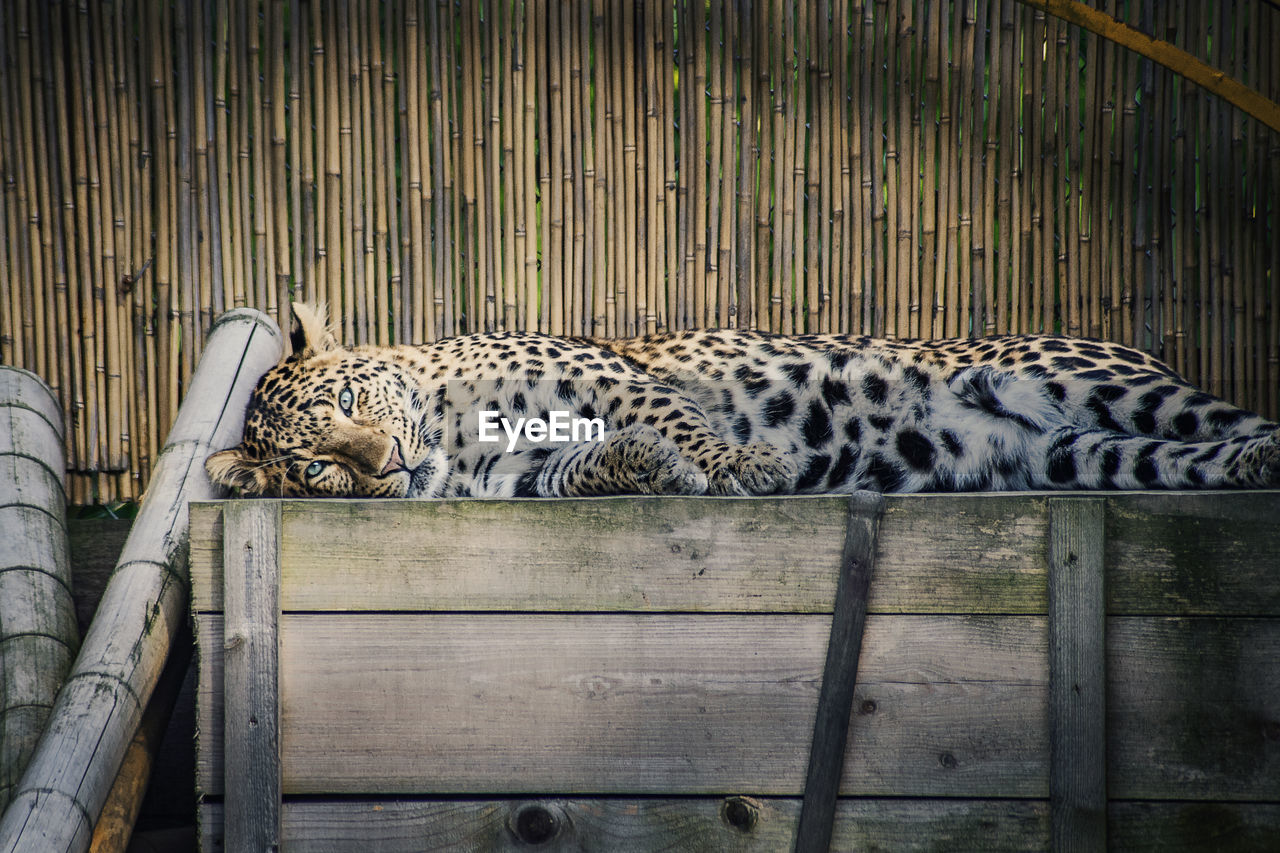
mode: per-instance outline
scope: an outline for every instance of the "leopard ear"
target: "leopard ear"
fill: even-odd
[[[205,469],[213,483],[238,489],[242,494],[259,495],[265,493],[266,479],[260,464],[246,455],[241,446],[232,448],[211,454],[205,461]]]
[[[327,309],[323,301],[314,306],[295,301],[292,305],[295,321],[290,340],[294,353],[304,358],[341,348],[327,323]]]

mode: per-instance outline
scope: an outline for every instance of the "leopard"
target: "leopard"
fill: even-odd
[[[342,345],[328,325],[324,305],[293,304],[292,354],[260,378],[248,402],[241,442],[206,458],[210,480],[246,497],[492,498],[627,495],[749,496],[753,495],[1052,490],[1265,488],[1280,486],[1280,425],[1199,389],[1154,356],[1118,343],[1042,334],[937,340],[884,339],[836,334],[783,335],[746,329],[685,330],[618,339],[553,336],[534,332],[500,331],[451,337],[420,345]],[[597,427],[556,436],[557,417]]]

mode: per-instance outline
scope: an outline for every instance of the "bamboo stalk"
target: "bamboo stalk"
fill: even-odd
[[[503,247],[501,328],[510,330],[518,328],[523,290],[517,275],[517,259],[524,247],[519,245],[517,236],[516,213],[520,205],[517,195],[517,182],[514,175],[519,165],[516,148],[516,124],[520,117],[521,104],[517,97],[516,39],[518,31],[513,18],[514,8],[504,1],[501,6],[503,16],[500,31],[503,77],[501,97],[504,116],[500,116],[500,129],[502,152],[502,221]],[[598,289],[600,280],[597,276],[596,283]]]
[[[608,176],[607,150],[609,146],[608,126],[605,102],[608,90],[606,70],[608,43],[604,0],[593,0],[591,15],[593,55],[592,84],[596,99],[593,117],[593,143],[590,147],[588,164],[593,174],[593,230],[591,275],[592,297],[590,335],[608,335],[608,309],[607,298],[611,293],[608,281]]]
[[[1041,134],[1041,193],[1042,227],[1040,249],[1040,278],[1039,285],[1043,332],[1050,334],[1062,332],[1056,297],[1056,257],[1060,224],[1057,217],[1058,211],[1054,201],[1056,196],[1058,133],[1056,129],[1058,110],[1056,91],[1057,70],[1056,47],[1060,22],[1054,20],[1045,22],[1043,43],[1047,52],[1043,68],[1044,77],[1042,95],[1045,133]]]
[[[973,303],[977,275],[974,269],[974,247],[975,243],[972,212],[974,205],[974,175],[978,159],[972,143],[979,131],[980,103],[980,85],[974,81],[980,76],[975,54],[977,21],[975,8],[966,5],[964,15],[961,19],[962,70],[960,94],[963,99],[961,119],[957,123],[957,148],[961,160],[959,198],[957,207],[959,218],[957,230],[958,275],[960,334],[974,337],[981,333],[981,325],[977,320]],[[961,7],[957,3],[957,15]]]
[[[899,13],[895,43],[897,50],[897,73],[905,77],[907,97],[896,97],[896,114],[898,154],[897,169],[898,224],[896,237],[898,272],[897,281],[898,335],[902,337],[917,337],[919,330],[919,287],[917,254],[914,250],[919,200],[918,148],[919,130],[917,79],[913,37],[915,30],[912,5],[905,5]]]
[[[654,188],[650,181],[649,164],[655,160],[652,147],[656,130],[656,116],[652,102],[653,93],[652,64],[648,59],[653,39],[653,18],[648,4],[637,4],[637,13],[642,19],[636,23],[636,38],[640,40],[641,50],[637,54],[644,67],[639,71],[645,83],[636,94],[636,179],[637,209],[644,212],[636,220],[636,255],[637,297],[636,320],[639,333],[647,334],[656,331],[655,313],[656,291],[654,274],[656,258],[653,251],[656,247],[650,232],[650,219],[654,212],[649,205],[654,196]]]
[[[88,417],[88,468],[96,473],[106,465],[108,420],[107,411],[102,294],[102,268],[93,256],[91,238],[100,228],[100,184],[97,167],[96,137],[93,131],[92,80],[85,7],[79,5],[72,13],[70,45],[72,71],[68,76],[79,81],[72,89],[71,128],[76,187],[75,191],[77,251],[80,288],[81,345],[83,349],[86,371],[86,413]]]
[[[746,0],[738,7],[733,34],[736,84],[740,93],[737,97],[740,111],[738,146],[735,266],[737,313],[734,322],[737,328],[752,328],[755,322],[755,287],[754,204],[755,174],[760,167],[755,87],[751,69],[755,60],[752,48],[754,9],[751,0]]]
[[[1083,303],[1088,290],[1085,265],[1081,261],[1081,245],[1083,238],[1080,223],[1080,174],[1081,166],[1079,97],[1072,95],[1066,96],[1062,114],[1068,133],[1059,135],[1062,142],[1060,152],[1066,156],[1059,164],[1067,185],[1059,226],[1065,237],[1065,265],[1061,288],[1065,302],[1063,306],[1068,334],[1079,337],[1088,329],[1088,308]],[[1067,26],[1062,30],[1065,41],[1062,52],[1066,62],[1065,74],[1062,78],[1066,92],[1075,92],[1080,88],[1079,71],[1080,63],[1079,48],[1081,36],[1078,30]]]
[[[287,143],[287,93],[285,83],[285,68],[290,55],[285,53],[285,0],[272,0],[268,10],[268,33],[270,50],[264,62],[270,70],[269,88],[264,89],[264,100],[259,135],[265,138],[270,127],[269,160],[264,153],[263,161],[270,163],[270,181],[263,182],[267,190],[264,213],[269,219],[269,243],[272,260],[270,268],[263,271],[264,277],[271,274],[268,303],[278,321],[285,324],[292,293],[293,267],[289,223],[290,197],[286,183]],[[291,54],[296,53],[291,42]]]
[[[343,152],[342,129],[349,118],[342,115],[342,97],[334,104],[329,93],[338,92],[342,43],[337,33],[338,6],[335,0],[329,0],[324,4],[324,12],[317,21],[317,35],[323,39],[323,74],[317,80],[322,84],[315,101],[328,100],[324,110],[323,177],[325,187],[323,205],[320,210],[324,220],[324,251],[330,316],[343,318],[343,332],[346,340],[352,340],[351,306],[345,300],[348,246],[344,245],[342,234],[343,214],[349,203],[344,193],[342,164]]]
[[[624,211],[634,212],[639,210],[639,195],[637,189],[636,107],[635,0],[625,0],[621,5],[622,26],[619,46],[622,59],[622,163]],[[639,216],[618,220],[624,232],[623,264],[621,268],[624,299],[619,322],[619,335],[630,336],[638,333],[644,307],[641,296],[639,268],[637,261],[637,232],[640,227]]]
[[[676,135],[675,123],[678,119],[675,86],[675,11],[671,3],[662,4],[662,20],[663,46],[660,54],[662,99],[665,106],[663,118],[663,186],[664,192],[663,223],[665,227],[662,271],[663,281],[662,318],[662,329],[683,328],[677,323],[679,279],[682,258],[679,247],[678,224]]]
[[[937,221],[943,195],[938,188],[938,140],[942,61],[940,41],[942,12],[932,5],[927,8],[923,28],[925,44],[920,66],[923,74],[922,105],[917,125],[921,138],[916,148],[921,152],[922,179],[923,183],[920,211],[920,234],[923,259],[919,282],[920,292],[916,337],[935,337],[936,305],[940,271],[944,268],[938,261],[938,254],[946,252],[937,239]]]
[[[772,8],[768,0],[761,0],[752,27],[753,51],[758,69],[754,80],[759,119],[759,152],[757,156],[759,175],[754,227],[756,248],[755,265],[756,275],[754,325],[760,329],[772,329],[773,290],[777,282],[772,274],[773,240],[770,214],[774,171],[776,167],[776,156],[774,144],[774,98],[770,83],[770,69],[775,42],[771,37]]]
[[[425,279],[425,270],[430,260],[430,250],[425,234],[424,216],[429,211],[423,189],[423,145],[417,142],[429,136],[430,123],[422,121],[424,111],[418,101],[424,90],[415,84],[420,73],[422,35],[419,5],[415,0],[406,0],[402,8],[400,57],[404,78],[410,84],[400,87],[401,109],[404,116],[402,126],[408,133],[402,156],[403,183],[402,202],[406,212],[407,226],[401,242],[401,250],[405,257],[406,285],[400,309],[404,313],[399,326],[404,343],[425,341],[425,315],[424,288],[431,286]]]
[[[580,2],[576,24],[569,14],[571,10],[562,5],[562,12],[571,36],[569,40],[569,80],[568,96],[570,119],[570,144],[567,148],[570,158],[568,173],[572,183],[572,249],[568,288],[571,298],[568,327],[572,334],[584,335],[590,314],[586,272],[589,268],[586,230],[593,214],[589,207],[588,191],[592,177],[584,168],[590,145],[586,129],[588,120],[584,115],[584,108],[589,106],[589,94],[583,67],[589,67],[589,24],[588,5]]]
[[[0,363],[11,365],[21,365],[21,335],[14,332],[17,326],[14,319],[22,315],[23,303],[18,287],[8,286],[0,295]],[[10,271],[8,248],[16,244],[16,236],[12,227],[14,218],[9,211],[9,194],[5,192],[0,204],[0,232],[6,236],[6,245],[0,248],[0,281],[11,282],[15,279]],[[16,101],[10,93],[12,75],[6,64],[0,63],[0,96],[3,100],[3,106],[12,106]],[[0,150],[8,151],[7,140],[8,129],[11,125],[10,116],[4,111],[3,116],[4,127],[0,128]],[[6,34],[14,30],[8,19],[10,12],[7,8],[0,7],[0,33]]]
[[[533,2],[524,4],[522,51],[525,69],[519,81],[523,91],[523,130],[521,142],[523,149],[521,168],[524,218],[523,222],[524,242],[521,257],[523,261],[525,302],[523,329],[534,330],[540,329],[541,305],[539,289],[538,252],[540,231],[535,188],[539,178],[535,158],[535,134],[539,124],[538,96],[540,79],[538,9]],[[615,334],[617,326],[611,326],[607,332],[611,336]]]
[[[40,377],[49,376],[51,364],[49,346],[57,331],[49,329],[49,322],[55,318],[47,316],[36,289],[37,283],[45,281],[44,258],[41,250],[39,221],[40,209],[34,152],[34,120],[32,98],[30,34],[29,13],[25,6],[20,7],[16,30],[18,74],[17,79],[11,78],[9,95],[15,115],[10,119],[19,130],[15,137],[10,130],[5,150],[11,154],[17,186],[14,223],[17,230],[24,231],[19,250],[22,286],[13,288],[15,295],[21,292],[27,309],[13,314],[23,327],[23,341],[27,357],[23,359]],[[8,50],[12,56],[12,45],[7,45]]]
[[[820,188],[821,165],[805,163],[805,152],[812,153],[816,148],[819,161],[822,157],[823,142],[820,138],[816,143],[809,132],[810,124],[807,118],[810,112],[808,92],[813,88],[820,103],[823,84],[821,75],[816,86],[812,84],[810,70],[817,59],[815,45],[817,38],[811,22],[809,3],[800,3],[798,11],[797,31],[804,37],[804,55],[796,57],[800,65],[797,76],[800,98],[798,117],[797,164],[801,169],[796,181],[796,207],[805,211],[806,217],[797,216],[796,225],[797,262],[800,247],[806,248],[803,265],[799,267],[803,283],[803,292],[797,282],[797,299],[802,291],[804,295],[803,313],[797,312],[797,327],[812,333],[819,331],[821,315],[830,299],[822,293],[823,282],[818,269],[817,251],[822,232],[818,217],[822,204]],[[802,315],[805,320],[802,328],[799,321]],[[829,213],[821,217],[828,221]],[[825,85],[829,87],[829,74]],[[829,247],[828,240],[822,244]]]
[[[198,351],[198,342],[195,330],[195,312],[199,303],[195,224],[193,164],[192,76],[188,16],[189,8],[181,4],[170,13],[168,32],[172,34],[165,66],[173,69],[176,82],[172,97],[172,121],[177,133],[171,138],[171,150],[175,155],[175,179],[173,183],[176,249],[177,321],[182,334],[175,347],[181,387],[186,387],[194,366],[191,359]],[[180,393],[174,388],[175,399]]]
[[[698,263],[698,272],[706,278],[707,326],[720,326],[724,324],[720,317],[723,305],[720,257],[720,238],[723,227],[722,220],[727,211],[719,201],[724,180],[723,138],[728,135],[725,118],[723,82],[723,3],[714,2],[709,4],[705,35],[702,27],[695,30],[699,49],[707,57],[701,68],[705,81],[697,83],[696,88],[703,125],[699,143],[699,177],[705,178],[705,188],[700,198],[700,209],[705,211],[706,228],[699,230],[699,238],[704,239],[705,263]]]
[[[367,342],[367,307],[365,297],[363,266],[357,262],[357,250],[363,240],[362,208],[360,172],[354,160],[353,98],[351,80],[357,72],[358,62],[350,44],[352,33],[350,0],[339,0],[326,37],[336,49],[336,61],[331,65],[333,86],[328,91],[337,94],[337,136],[329,138],[331,143],[336,142],[336,172],[331,173],[333,196],[341,198],[340,207],[331,212],[331,242],[341,245],[341,288],[343,295],[342,326],[345,340],[363,344]]]

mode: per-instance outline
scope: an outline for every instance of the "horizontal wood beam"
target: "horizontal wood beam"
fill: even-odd
[[[1168,42],[1156,39],[1105,13],[1076,0],[1018,0],[1023,4],[1040,10],[1085,29],[1160,64],[1222,98],[1280,133],[1280,105],[1222,71]]]

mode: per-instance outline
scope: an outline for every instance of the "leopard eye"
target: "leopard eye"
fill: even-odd
[[[324,463],[320,461],[314,461],[306,468],[305,472],[308,477],[316,477],[324,470]]]
[[[344,386],[340,392],[338,398],[338,402],[341,409],[345,415],[350,416],[354,405],[354,393],[349,386]]]

